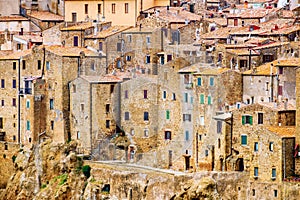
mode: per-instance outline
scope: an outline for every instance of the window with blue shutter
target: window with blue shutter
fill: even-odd
[[[149,120],[149,116],[148,112],[144,112],[144,121],[148,121]]]
[[[254,177],[258,177],[258,167],[254,167]]]
[[[30,108],[30,100],[27,100],[26,103],[26,108]]]
[[[275,179],[276,177],[276,168],[272,168],[272,179]]]
[[[185,140],[188,141],[189,139],[189,131],[185,131]]]
[[[184,102],[186,102],[187,104],[188,100],[188,93],[184,93]]]
[[[210,77],[210,86],[214,86],[214,77]]]
[[[197,80],[197,85],[200,86],[202,85],[202,81],[201,77],[198,77]]]
[[[241,135],[241,144],[243,145],[247,145],[247,135]]]

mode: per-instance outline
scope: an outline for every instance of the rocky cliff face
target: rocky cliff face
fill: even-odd
[[[83,161],[79,156],[75,154],[76,143],[72,142],[68,144],[62,145],[53,144],[49,142],[46,142],[35,146],[31,149],[24,149],[19,152],[14,163],[15,172],[8,182],[6,189],[0,192],[0,200],[28,200],[26,199],[41,200],[52,199],[59,200],[72,199],[77,200],[86,199],[143,200],[181,200],[214,199],[243,199],[254,198],[251,184],[257,186],[256,190],[257,198],[264,199],[275,199],[279,198],[300,199],[299,189],[299,185],[294,183],[283,183],[283,191],[278,191],[278,197],[274,198],[272,187],[275,185],[257,185],[257,183],[250,183],[248,172],[214,172],[186,173],[140,166],[131,164],[112,162],[107,163],[103,162]]]

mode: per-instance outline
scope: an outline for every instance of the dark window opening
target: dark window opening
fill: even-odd
[[[41,60],[38,60],[38,70],[41,70]]]
[[[263,113],[258,113],[258,124],[263,124]]]
[[[165,131],[165,140],[171,140],[171,131]]]
[[[110,104],[106,104],[106,113],[109,113],[110,111]]]
[[[149,113],[148,112],[144,112],[144,121],[148,121],[149,119]]]

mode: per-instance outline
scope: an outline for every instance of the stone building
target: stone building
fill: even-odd
[[[250,178],[250,188],[253,196],[265,197],[272,199],[281,195],[282,188],[281,186],[284,179],[294,174],[295,166],[294,150],[295,144],[295,111],[293,106],[289,105],[269,103],[257,103],[255,104],[246,106],[236,110],[232,111],[232,130],[231,135],[226,143],[232,147],[231,154],[226,157],[226,169],[230,171],[239,171],[248,173]],[[260,193],[260,187],[268,188],[269,192]]]
[[[194,79],[193,83],[195,84],[194,92],[195,97],[194,116],[193,122],[194,126],[194,155],[195,165],[197,170],[214,170],[214,164],[215,148],[220,148],[219,141],[221,135],[219,134],[221,131],[219,122],[218,122],[212,118],[216,115],[224,113],[228,109],[230,105],[234,105],[238,102],[241,102],[242,96],[242,78],[240,73],[226,68],[209,68],[205,68],[194,74]]]
[[[41,30],[45,30],[54,26],[64,21],[64,17],[52,13],[48,11],[35,11],[31,10],[26,12],[25,16],[32,21],[32,23],[38,26]]]
[[[9,1],[5,0],[1,0],[0,3],[0,15],[3,16],[15,15],[20,14],[20,0],[13,0]]]
[[[48,11],[57,15],[59,15],[63,16],[64,14],[64,6],[65,8],[64,2],[66,0],[21,0],[22,6],[21,6],[23,10],[33,10],[44,11]]]
[[[44,137],[50,137],[56,142],[63,142],[70,138],[69,111],[69,96],[68,83],[77,77],[81,72],[90,71],[103,71],[100,62],[95,53],[83,48],[70,48],[55,46],[40,46],[31,49],[1,57],[2,71],[2,76],[1,81],[3,90],[2,91],[5,95],[1,101],[4,108],[2,112],[1,123],[3,132],[6,132],[5,141],[17,142],[25,145]],[[91,69],[89,64],[93,60],[95,64],[95,68]],[[11,66],[11,70],[7,70],[7,66]],[[6,108],[10,111],[5,111]]]
[[[97,76],[87,76],[83,75],[70,82],[69,86],[70,94],[70,122],[71,140],[78,140],[80,144],[80,152],[86,154],[94,153],[100,143],[98,142],[110,138],[116,133],[116,124],[120,117],[118,116],[119,105],[119,101],[113,102],[119,98],[119,83],[123,80],[115,75]]]
[[[102,0],[95,1],[91,0],[85,1],[79,1],[65,0],[65,21],[70,22],[97,20],[98,21],[112,21],[112,25],[118,25],[135,26],[140,12],[149,8],[156,6],[167,6],[170,2],[167,0],[150,0],[146,1],[140,0],[137,1],[131,0],[124,1],[124,0],[116,2],[109,0],[102,1]]]
[[[261,102],[271,102],[276,101],[277,97],[278,85],[277,68],[275,67],[273,63],[270,62],[260,66],[244,72],[242,76],[243,76],[243,102],[246,104],[251,104]]]

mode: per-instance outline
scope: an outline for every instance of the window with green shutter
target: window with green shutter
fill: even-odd
[[[26,129],[26,130],[30,130],[30,121],[27,120]]]
[[[247,145],[247,135],[241,135],[241,144],[243,145]]]
[[[243,115],[242,118],[242,124],[245,125],[243,124],[248,124],[252,125],[253,123],[253,117],[250,115]]]
[[[204,104],[204,94],[200,94],[200,104]]]
[[[211,105],[211,96],[208,96],[208,105]]]
[[[170,111],[168,110],[166,110],[166,119],[170,119]]]
[[[201,77],[198,77],[197,80],[197,85],[200,86],[202,85],[202,81]]]

